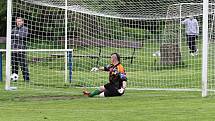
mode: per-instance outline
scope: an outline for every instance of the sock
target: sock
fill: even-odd
[[[89,97],[94,97],[92,96],[99,95],[101,93],[99,89],[96,89],[96,90],[90,93]]]

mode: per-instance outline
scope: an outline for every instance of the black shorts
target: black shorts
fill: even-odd
[[[103,86],[105,87],[104,96],[107,97],[120,96],[124,94],[125,93],[120,94],[118,91],[118,90],[115,86],[115,85],[108,83]]]

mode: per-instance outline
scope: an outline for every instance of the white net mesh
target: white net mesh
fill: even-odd
[[[213,2],[211,3],[212,5],[208,8],[210,9],[212,14],[211,14],[207,17],[209,17],[209,23],[208,21],[209,25],[209,34],[208,39],[209,37],[208,52],[208,89],[210,92],[208,93],[214,95],[215,93],[214,94],[215,84],[215,54],[214,56],[215,50],[214,46],[215,42],[214,32],[215,26],[214,27],[215,21],[215,1],[211,1]]]
[[[202,30],[202,1],[196,0],[182,1],[153,1],[131,0],[127,1],[121,0],[68,0],[67,7],[64,0],[13,0],[13,16],[12,28],[15,28],[15,17],[23,17],[26,27],[28,27],[29,33],[26,43],[27,49],[34,49],[35,51],[26,52],[27,60],[29,68],[31,86],[52,87],[64,86],[65,82],[71,80],[71,85],[82,86],[95,87],[108,82],[108,74],[105,72],[90,72],[91,68],[98,66],[103,66],[110,63],[110,54],[116,52],[120,54],[128,76],[128,87],[132,88],[151,89],[201,90],[201,52],[202,40],[201,36]],[[192,16],[198,21],[200,32],[198,39],[196,41],[196,45],[198,49],[198,55],[194,56],[190,55],[185,32],[185,27],[180,23],[186,18]],[[65,65],[65,52],[38,52],[37,49],[74,49],[71,62]],[[213,40],[214,24],[214,5],[210,4],[209,8],[210,18],[210,35],[211,41]],[[17,85],[26,87],[26,83],[23,83],[20,72],[20,79],[13,85]],[[67,33],[65,34],[65,22],[67,22]],[[67,34],[67,44],[65,47],[65,36]],[[65,12],[67,8],[67,20],[65,18]],[[211,72],[214,79],[214,72],[212,68]],[[210,61],[212,66],[214,61]]]

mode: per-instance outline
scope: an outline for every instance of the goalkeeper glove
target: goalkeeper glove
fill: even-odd
[[[95,67],[94,66],[91,70],[91,72],[95,72],[99,70],[99,68]]]
[[[118,88],[118,92],[121,94],[124,93],[125,89],[123,88],[119,89]]]

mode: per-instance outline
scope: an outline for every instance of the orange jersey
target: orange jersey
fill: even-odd
[[[128,75],[126,75],[124,67],[119,63],[120,64],[114,65],[112,64],[106,67],[105,68],[106,71],[109,71],[109,81],[110,83],[115,85],[117,88],[121,88],[122,84],[123,81],[127,81],[127,77],[126,76]]]

